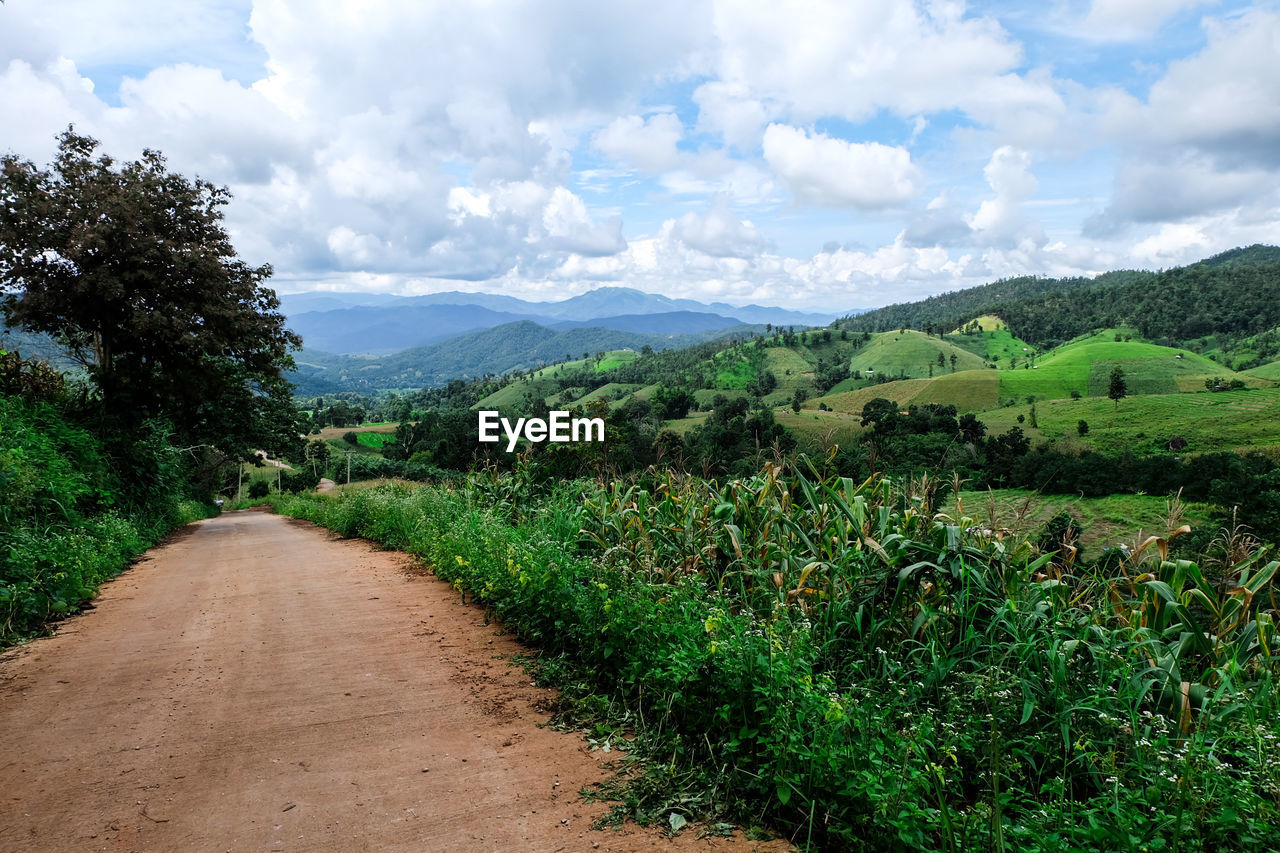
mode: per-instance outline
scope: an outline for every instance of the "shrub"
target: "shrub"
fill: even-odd
[[[354,446],[359,445],[359,438],[357,433],[353,431],[347,431],[342,437],[343,441]]]
[[[270,491],[270,485],[264,480],[257,480],[250,483],[247,494],[250,499],[257,499],[266,497]]]

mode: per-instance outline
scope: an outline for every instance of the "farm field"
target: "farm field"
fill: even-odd
[[[1031,429],[1029,421],[1030,405],[1024,404],[982,412],[978,417],[995,433],[1020,425],[1028,435],[1056,442],[1064,440],[1109,453],[1166,451],[1170,441],[1178,437],[1186,440],[1185,452],[1259,449],[1280,444],[1280,387],[1231,391],[1139,396],[1122,398],[1118,406],[1109,399],[1084,398],[1036,402],[1038,429]],[[1090,430],[1084,437],[1077,436],[1078,421],[1087,421]],[[1025,422],[1018,424],[1017,416],[1023,416]]]
[[[1088,558],[1096,558],[1100,549],[1122,545],[1135,549],[1148,535],[1164,535],[1168,528],[1169,499],[1161,496],[1133,495],[1118,495],[1095,498],[1083,498],[1078,496],[1044,495],[1021,489],[996,489],[988,491],[962,491],[961,502],[965,515],[979,518],[984,525],[993,529],[1007,529],[1016,537],[1033,538],[1053,516],[1066,512],[1074,518],[1079,528],[1079,544]],[[1203,504],[1185,504],[1182,517],[1194,529],[1212,529],[1212,508]],[[940,510],[954,513],[954,502],[948,501]]]
[[[854,353],[849,365],[853,375],[870,375],[878,373],[886,376],[918,379],[952,372],[951,357],[956,356],[955,371],[963,371],[985,368],[984,358],[945,340],[912,329],[899,332],[886,332],[873,335],[872,340]],[[942,356],[943,364],[938,363],[938,356]]]

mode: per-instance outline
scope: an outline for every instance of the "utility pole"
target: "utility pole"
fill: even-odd
[[[347,458],[347,475],[346,482],[349,486],[350,482],[350,470],[351,460],[352,454],[356,451],[345,451]]]

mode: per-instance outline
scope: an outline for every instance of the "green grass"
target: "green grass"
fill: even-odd
[[[746,388],[756,380],[757,372],[755,368],[748,359],[740,357],[720,359],[714,382],[714,388],[722,390],[741,390]]]
[[[1001,369],[1000,374],[1000,397],[1021,401],[1030,395],[1044,400],[1067,398],[1073,391],[1083,396],[1106,397],[1111,369],[1117,365],[1123,370],[1130,395],[1173,393],[1196,390],[1206,378],[1217,375],[1232,378],[1234,374],[1209,360],[1190,352],[1138,341],[1114,341],[1120,330],[1106,330],[1064,345],[1038,358],[1033,368]]]
[[[813,394],[814,387],[812,382],[814,367],[794,350],[783,347],[767,347],[765,351],[765,369],[772,371],[778,380],[778,386],[772,396],[784,396],[789,400],[797,389],[803,389]]]
[[[775,411],[775,421],[794,432],[802,446],[819,447],[830,444],[836,444],[847,447],[855,445],[863,430],[860,415],[810,409],[803,409],[798,415],[789,408],[780,408]]]
[[[690,430],[705,423],[711,412],[693,412],[685,418],[667,421],[664,428],[672,430],[682,436],[686,435]]]
[[[866,403],[876,398],[883,398],[895,401],[904,410],[931,384],[932,380],[924,379],[910,379],[875,385],[858,390],[832,393],[806,402],[805,408],[817,408],[819,402],[825,402],[828,407],[838,412],[860,415]]]
[[[1280,387],[1212,393],[1206,392],[1122,398],[1118,406],[1108,399],[1087,398],[1036,402],[1038,431],[1029,428],[1029,406],[1024,404],[983,412],[978,416],[992,432],[1002,432],[1017,424],[1016,416],[1024,415],[1023,430],[1033,437],[1087,447],[1110,453],[1163,451],[1170,440],[1178,436],[1188,441],[1186,452],[1259,449],[1280,444]],[[1083,439],[1077,435],[1077,422],[1084,419],[1091,427]]]
[[[492,410],[509,411],[524,406],[527,396],[546,401],[559,391],[558,383],[548,376],[538,376],[522,379],[509,384],[478,401],[472,408],[479,410]],[[541,374],[549,369],[537,372]]]
[[[890,376],[902,375],[908,378],[925,378],[952,373],[950,358],[956,356],[956,372],[984,368],[983,358],[953,343],[912,330],[901,332],[886,332],[873,335],[871,340],[852,356],[850,366],[851,372],[865,377],[869,371]],[[938,365],[937,360],[941,353],[945,366]]]
[[[1167,535],[1169,499],[1162,496],[1120,495],[1092,498],[1074,496],[1044,495],[1022,489],[999,489],[989,491],[962,491],[961,498],[965,514],[978,517],[987,528],[1009,530],[1016,537],[1035,538],[1046,522],[1062,511],[1069,513],[1080,525],[1079,545],[1084,547],[1086,558],[1096,557],[1103,548],[1123,544],[1135,549],[1147,535]],[[1184,504],[1183,518],[1194,530],[1210,527],[1213,507],[1205,504]],[[954,505],[953,501],[941,509],[950,511]]]
[[[377,431],[359,431],[357,435],[358,444],[380,451],[385,444],[394,443],[395,438],[394,433],[389,433]]]
[[[1280,808],[1275,795],[1280,716],[1266,586],[1277,565],[1241,561],[1208,571],[1240,579],[1242,590],[1220,590],[1191,562],[1165,561],[1150,547],[1119,566],[1067,566],[1013,536],[998,538],[981,530],[981,511],[969,506],[959,519],[927,510],[926,498],[893,481],[863,484],[817,473],[803,481],[770,467],[755,476],[713,484],[667,471],[636,483],[537,483],[527,468],[438,487],[399,484],[274,500],[285,512],[416,554],[530,645],[575,698],[574,715],[601,741],[626,736],[631,784],[612,788],[625,801],[613,815],[677,828],[690,819],[769,821],[807,849],[988,851],[1169,850],[1280,850]],[[1091,528],[1141,519],[1149,505],[1090,504]],[[1173,607],[1163,591],[1180,598],[1196,591],[1207,607]],[[1240,609],[1256,589],[1257,617],[1235,618]],[[1189,637],[1204,638],[1196,653],[1186,653]]]
[[[996,370],[985,369],[964,371],[928,379],[901,380],[849,391],[839,391],[840,385],[829,394],[805,402],[805,409],[816,409],[821,401],[835,411],[859,415],[866,403],[875,398],[893,399],[904,411],[909,406],[926,404],[955,405],[959,413],[978,411],[991,408],[998,403],[998,378]]]
[[[1280,382],[1280,361],[1275,361],[1243,372],[1243,376],[1249,376],[1263,379],[1275,382]]]
[[[594,365],[597,372],[602,372],[615,369],[636,360],[639,356],[637,352],[628,349],[626,350],[615,350],[607,352],[602,360]]]
[[[607,399],[611,405],[620,405],[635,391],[643,387],[636,384],[614,383],[608,383],[572,401],[574,405],[582,405],[598,399]]]

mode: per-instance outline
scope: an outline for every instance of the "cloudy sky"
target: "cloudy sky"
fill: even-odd
[[[481,0],[9,0],[0,6],[0,149],[46,164],[67,124],[100,139],[111,155],[133,159],[146,147],[162,150],[176,170],[232,187],[228,222],[243,258],[275,265],[277,290],[490,291],[538,299],[560,299],[608,283],[670,295],[832,310],[872,307],[1024,273],[1058,275],[1178,265],[1235,245],[1280,241],[1280,5],[1204,0],[1093,0],[1089,2],[846,0],[804,2]]]

